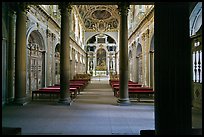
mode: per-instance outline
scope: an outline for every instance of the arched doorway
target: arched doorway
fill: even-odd
[[[138,43],[136,51],[136,82],[141,83],[142,83],[142,47],[140,43]]]
[[[27,83],[27,87],[29,88],[29,95],[33,89],[34,90],[35,90],[45,86],[45,47],[42,35],[36,30],[35,30],[31,32],[29,37],[28,40],[28,46],[27,44],[28,52],[27,53],[28,57],[28,70],[27,68],[28,74],[28,79],[29,79]]]

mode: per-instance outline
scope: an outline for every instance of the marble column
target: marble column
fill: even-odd
[[[58,102],[59,103],[64,104],[71,105],[71,100],[69,91],[70,85],[70,49],[70,33],[69,29],[70,21],[69,16],[70,18],[71,7],[70,5],[66,3],[61,3],[63,4],[59,5],[61,13],[61,37],[60,54],[60,98]]]
[[[120,96],[117,102],[118,102],[119,105],[128,105],[130,104],[128,90],[128,26],[127,21],[128,11],[129,5],[125,2],[123,2],[119,4],[120,23],[120,37],[119,37],[120,42],[119,49],[120,47],[119,60],[120,58],[119,65],[119,74],[120,72],[119,80],[120,86],[119,91]]]
[[[9,31],[8,35],[9,33],[8,42],[8,83],[7,87],[8,91],[7,98],[7,103],[9,103],[13,102],[14,98],[14,72],[15,66],[14,68],[15,60],[14,62],[15,48],[15,34],[14,29],[15,23],[14,25],[15,19],[15,13],[12,8],[11,10],[10,8],[9,15]]]
[[[18,3],[17,7],[17,11],[16,30],[16,48],[15,68],[15,95],[14,102],[15,104],[24,105],[27,103],[26,100],[26,17],[27,19],[26,15],[27,5],[23,3]]]
[[[191,83],[192,79],[191,52],[191,48],[189,34],[189,3],[184,2],[174,3],[155,3],[154,15],[155,25],[155,47],[154,51],[155,63],[155,111],[155,133],[158,135],[190,135],[192,127],[192,117],[191,110],[192,112],[191,104],[192,102],[191,97],[192,85]]]

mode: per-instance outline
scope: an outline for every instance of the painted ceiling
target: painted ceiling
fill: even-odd
[[[117,30],[119,26],[119,19],[118,6],[116,5],[77,5],[78,10],[81,17],[88,32],[89,31],[117,31]]]

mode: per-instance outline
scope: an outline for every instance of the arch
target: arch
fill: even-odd
[[[141,53],[142,55],[142,47],[140,43],[138,43],[136,49],[136,57],[140,55]]]
[[[55,52],[59,52],[60,54],[60,44],[58,42],[55,47]]]
[[[91,34],[85,41],[86,44],[88,41],[88,40],[97,35],[98,35],[102,34],[98,32],[98,33]],[[109,33],[104,32],[103,34],[110,37],[115,41],[116,45],[118,45],[118,41],[113,37],[108,34]]]
[[[45,86],[45,78],[46,80],[45,71],[45,61],[46,63],[45,55],[46,57],[45,50],[46,52],[45,40],[42,35],[44,33],[40,32],[39,31],[39,30],[34,27],[31,27],[27,32],[26,42],[28,47],[27,48],[27,59],[29,66],[28,68],[27,66],[27,76],[29,80],[28,79],[27,88],[30,93],[31,91]]]
[[[26,36],[26,40],[27,46],[31,41],[36,43],[41,46],[41,49],[47,51],[47,47],[45,45],[45,36],[44,38],[42,34],[44,34],[37,29],[35,28],[32,29],[30,29],[30,31],[28,31]]]
[[[195,35],[196,33],[200,28],[202,24],[202,2],[198,2],[191,13],[189,18],[190,22],[190,36]]]

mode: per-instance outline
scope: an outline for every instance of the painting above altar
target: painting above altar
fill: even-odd
[[[107,70],[106,61],[106,53],[105,49],[101,48],[97,50],[97,63],[96,70],[99,71],[103,71]]]

